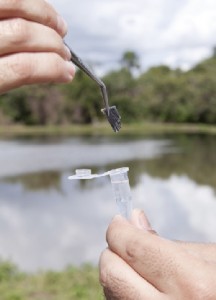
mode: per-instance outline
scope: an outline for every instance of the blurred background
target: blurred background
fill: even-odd
[[[161,235],[167,238],[187,241],[216,242],[216,170],[216,34],[216,1],[187,0],[183,1],[173,0],[117,0],[89,1],[49,0],[66,20],[69,28],[66,41],[104,81],[107,87],[111,104],[116,105],[122,117],[122,130],[117,134],[113,133],[101,112],[103,104],[98,86],[78,70],[72,84],[63,85],[44,85],[23,87],[0,96],[0,258],[0,288],[4,299],[102,299],[101,292],[98,284],[96,268],[101,251],[106,247],[105,234],[108,224],[117,211],[109,178],[103,178],[87,181],[69,181],[68,176],[74,173],[76,168],[89,168],[98,173],[120,167],[128,166],[134,207],[144,209],[154,228]],[[26,282],[32,287],[25,291]],[[9,288],[13,282],[13,293]]]

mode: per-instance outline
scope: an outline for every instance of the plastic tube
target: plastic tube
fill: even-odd
[[[129,168],[125,167],[123,168],[117,169],[109,171],[110,179],[111,177],[111,182],[115,198],[120,214],[127,219],[131,219],[132,205],[132,200],[129,182],[128,176],[128,172]]]
[[[124,168],[114,169],[109,171],[101,174],[93,174],[91,173],[91,169],[77,169],[75,174],[67,178],[71,180],[76,179],[91,179],[109,175],[110,177],[113,190],[115,199],[118,207],[119,213],[124,217],[128,219],[132,218],[131,217],[132,207],[132,200],[128,175],[129,168],[127,167],[122,167]]]

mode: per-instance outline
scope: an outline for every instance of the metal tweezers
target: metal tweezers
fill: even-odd
[[[94,74],[90,69],[72,50],[66,43],[65,44],[69,49],[71,53],[71,61],[78,67],[83,71],[92,79],[99,85],[102,95],[105,107],[102,111],[106,116],[110,124],[115,132],[119,131],[121,127],[121,118],[116,108],[116,106],[111,106],[110,108],[108,101],[108,97],[106,87],[103,81]]]

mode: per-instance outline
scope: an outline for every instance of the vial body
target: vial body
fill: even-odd
[[[132,200],[129,182],[128,175],[128,168],[120,168],[122,169],[118,169],[110,171],[109,173],[111,180],[111,182],[115,198],[120,214],[127,219],[131,219],[132,207]]]

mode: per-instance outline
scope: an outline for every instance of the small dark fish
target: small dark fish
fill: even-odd
[[[99,85],[102,95],[105,106],[105,108],[101,110],[106,116],[111,126],[115,132],[119,131],[121,127],[121,118],[116,107],[116,106],[109,107],[108,98],[106,87],[103,81],[95,75],[83,61],[71,50],[69,46],[65,43],[65,44],[69,49],[71,53],[71,61],[78,67],[82,70],[92,79]]]

